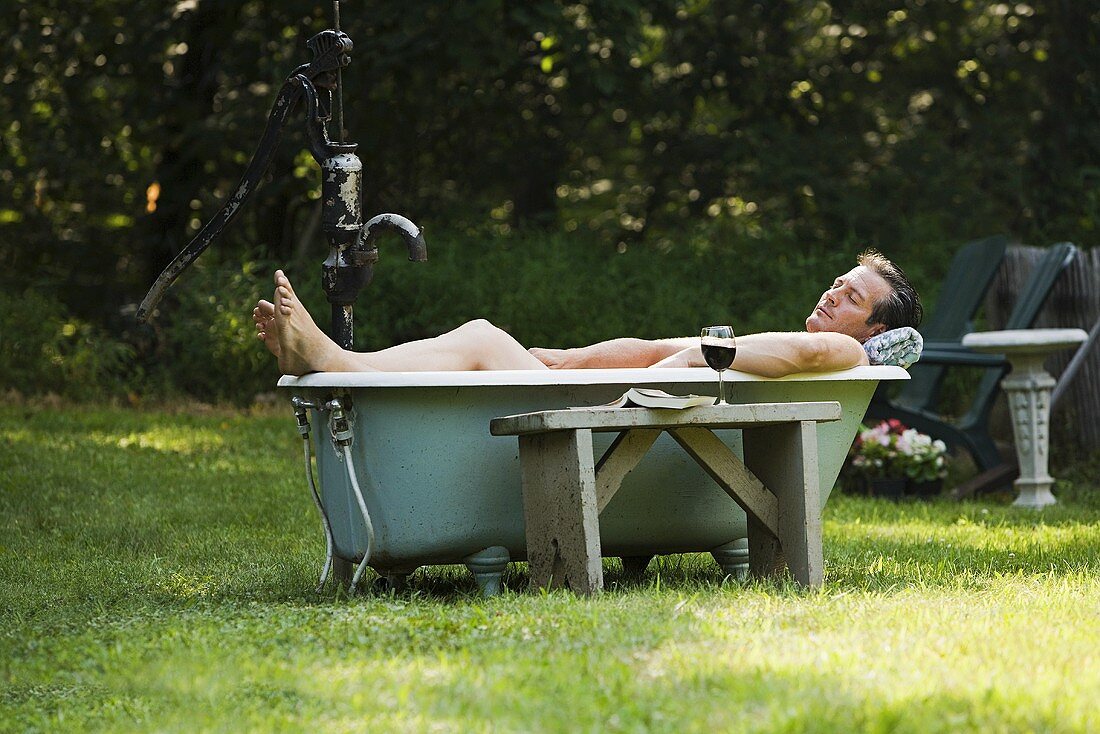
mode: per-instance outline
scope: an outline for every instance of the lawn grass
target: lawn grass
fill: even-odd
[[[1094,461],[1066,469],[1061,504],[1040,512],[1014,510],[997,502],[897,504],[834,495],[825,514],[825,588],[806,592],[786,584],[724,583],[709,555],[660,558],[640,583],[625,583],[614,561],[606,561],[611,589],[597,599],[515,592],[526,581],[522,565],[506,575],[509,592],[483,601],[464,568],[436,567],[415,573],[408,594],[312,594],[323,551],[319,524],[300,475],[300,448],[289,410],[274,414],[4,406],[0,415],[0,731],[746,731],[930,732],[1091,731],[1100,729],[1100,496]]]

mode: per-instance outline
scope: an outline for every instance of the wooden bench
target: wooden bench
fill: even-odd
[[[817,459],[817,423],[838,420],[842,411],[838,402],[794,402],[705,406],[685,410],[628,408],[592,408],[544,411],[497,418],[489,423],[492,435],[517,435],[519,439],[527,548],[532,588],[567,586],[577,593],[588,594],[602,589],[603,581],[598,516],[619,488],[624,477],[633,470],[661,433],[666,430],[748,515],[749,572],[756,577],[779,576],[787,566],[797,583],[813,587],[822,583],[821,505]],[[714,429],[742,429],[745,458],[743,462],[713,433]],[[620,432],[600,460],[594,461],[591,432]]]

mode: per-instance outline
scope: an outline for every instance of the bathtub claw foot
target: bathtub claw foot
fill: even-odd
[[[463,561],[474,577],[483,596],[488,597],[498,595],[501,590],[501,577],[511,559],[507,549],[501,546],[493,546],[468,556]]]
[[[405,591],[408,585],[408,578],[412,571],[403,571],[399,572],[385,572],[377,578],[374,584],[374,589],[378,592],[384,594],[399,594]]]
[[[353,576],[354,567],[353,563],[342,558],[333,556],[331,575],[334,581],[338,586],[345,585],[350,582]]]
[[[749,564],[748,538],[740,538],[711,550],[712,556],[722,569],[724,575],[738,581],[744,581],[748,576]]]
[[[623,572],[623,576],[625,580],[636,581],[642,577],[648,565],[654,556],[652,555],[642,555],[640,556],[625,556],[621,557]]]

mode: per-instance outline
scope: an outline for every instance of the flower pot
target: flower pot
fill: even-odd
[[[943,489],[944,480],[941,478],[932,480],[922,481],[908,480],[908,484],[906,490],[909,495],[919,499],[929,499],[940,495]]]
[[[879,478],[870,480],[870,492],[872,496],[898,501],[903,497],[905,491],[907,480],[904,478]]]

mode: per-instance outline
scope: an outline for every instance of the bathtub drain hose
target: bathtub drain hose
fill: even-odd
[[[332,567],[334,543],[330,524],[319,495],[313,475],[312,467],[311,446],[307,435],[304,442],[304,457],[307,480],[316,506],[321,516],[326,540],[326,556],[325,561],[316,591],[320,593],[323,589]]]
[[[296,396],[292,400],[299,434],[303,437],[304,464],[307,481],[315,505],[321,517],[326,541],[326,558],[316,590],[319,594],[323,589],[332,568],[334,551],[334,544],[331,526],[319,494],[314,477],[312,467],[312,456],[310,436],[311,427],[308,415],[308,409],[318,407]]]
[[[349,586],[349,595],[354,595],[362,575],[368,566],[372,553],[375,537],[374,527],[359,484],[352,454],[350,448],[353,438],[353,433],[349,420],[341,402],[334,398],[325,405],[330,411],[330,428],[333,439],[342,449],[345,466],[366,529],[367,546]]]
[[[368,566],[372,552],[375,538],[373,524],[368,511],[357,479],[352,457],[349,445],[344,445],[343,451],[349,478],[366,528],[367,538],[367,546],[364,552],[363,558],[357,568],[349,587],[349,594],[354,594],[363,573]]]

